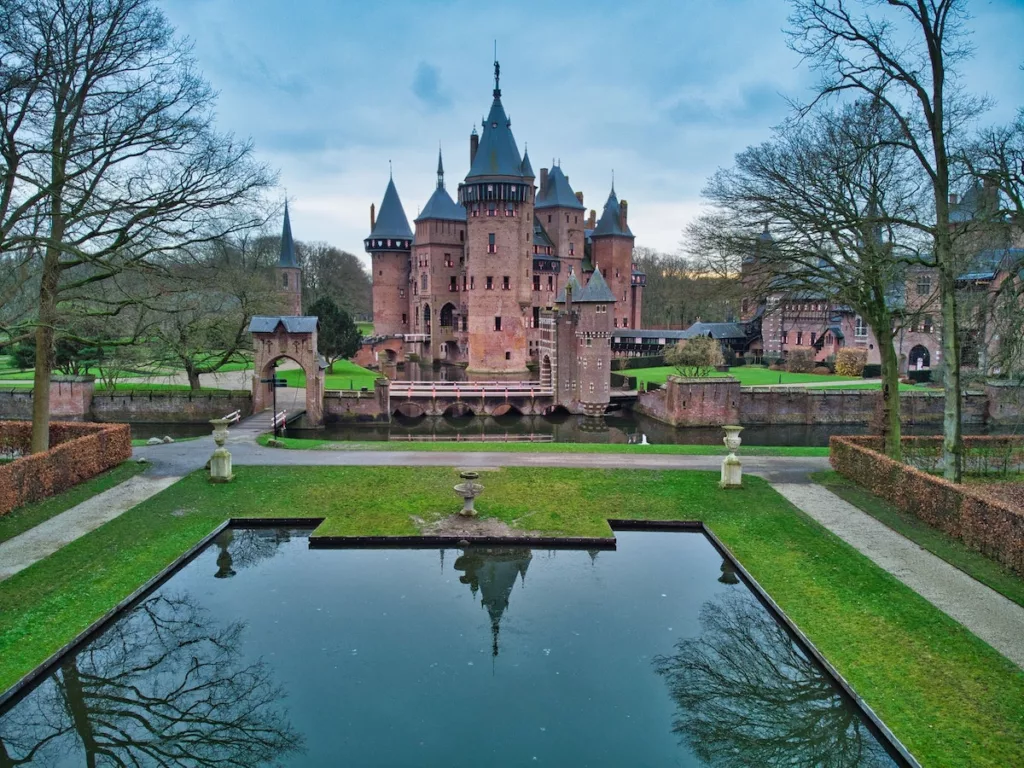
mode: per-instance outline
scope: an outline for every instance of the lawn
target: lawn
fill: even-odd
[[[374,331],[374,326],[372,322],[360,322],[356,324],[358,329],[360,333],[363,337],[372,336]]]
[[[345,390],[365,388],[372,391],[374,387],[375,380],[380,377],[379,373],[367,369],[345,360],[339,360],[334,363],[334,374],[325,373],[325,390]],[[287,370],[277,370],[276,377],[285,379],[290,387],[305,387],[305,373],[300,369],[291,369]]]
[[[5,541],[98,494],[109,489],[142,472],[146,467],[133,461],[126,461],[118,466],[86,481],[65,492],[40,501],[20,507],[0,517],[0,542]]]
[[[747,477],[742,491],[720,491],[716,472],[508,468],[483,474],[485,489],[477,504],[480,512],[520,528],[554,534],[609,536],[606,517],[704,520],[924,765],[1005,767],[1024,763],[1024,673],[886,572],[794,508],[759,478]],[[316,534],[416,534],[412,514],[429,521],[458,508],[451,489],[458,474],[453,468],[241,467],[232,485],[212,485],[198,472],[41,562],[0,583],[0,688],[7,687],[230,516],[313,516],[325,518]]]
[[[1018,604],[1024,607],[1024,579],[1005,568],[997,562],[967,547],[959,541],[910,514],[901,511],[857,484],[833,471],[813,473],[812,478],[854,506],[875,518],[890,528]]]
[[[602,453],[692,455],[725,455],[726,451],[723,445],[682,445],[664,444],[652,445],[584,443],[536,442],[488,442],[406,441],[341,441],[322,439],[283,438],[277,438],[287,449],[382,451],[542,453]],[[827,446],[743,446],[739,455],[762,456],[826,457],[830,454]],[[260,444],[265,445],[273,436],[269,432],[259,437]]]
[[[824,382],[851,381],[862,382],[861,378],[793,373],[781,371],[774,371],[758,366],[737,366],[729,369],[728,373],[713,373],[714,376],[731,376],[739,380],[741,386],[756,386],[813,382],[820,383]],[[664,384],[669,375],[678,375],[677,369],[672,366],[660,366],[660,367],[633,369],[618,371],[623,375],[636,376],[638,381]]]

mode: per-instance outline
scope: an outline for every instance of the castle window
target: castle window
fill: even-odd
[[[931,278],[927,275],[921,275],[917,277],[916,286],[916,291],[918,296],[926,296],[930,294],[931,290]]]
[[[788,332],[786,331],[782,331],[781,334],[781,343],[785,345],[788,341]]]
[[[548,279],[548,283],[547,287],[548,291],[553,291],[554,289],[553,280],[553,276],[549,274]]]
[[[506,360],[510,360],[511,358],[511,353],[508,351],[506,351],[505,354],[505,358]]]
[[[597,363],[597,368],[602,370],[603,366],[603,360],[600,358],[598,358]]]
[[[570,215],[566,214],[566,222],[568,225],[569,221],[569,216]]]
[[[399,288],[399,297],[401,298],[405,298],[405,289],[403,288]]]
[[[867,326],[865,322],[862,317],[858,316],[856,317],[855,334],[856,337],[867,337]]]
[[[624,328],[628,327],[628,323],[627,318],[623,318],[622,323],[622,327]]]
[[[462,275],[462,290],[465,291],[467,290],[467,279],[466,275]]]
[[[283,278],[283,287],[287,288],[288,286],[288,277],[289,277],[287,272],[284,272],[282,276]]]
[[[810,336],[810,344],[814,346],[816,339],[816,333],[811,331]]]
[[[618,320],[617,318],[613,318],[613,321],[614,327],[618,327]]]
[[[507,217],[515,217],[515,208],[513,203],[510,202],[506,204],[505,215]]]
[[[459,234],[460,238],[460,242],[464,242],[464,230],[460,230]]]
[[[454,266],[454,262],[450,253],[444,253],[444,261],[445,267],[449,267],[449,268]]]
[[[499,316],[494,316],[494,331],[502,331],[502,318]]]
[[[533,327],[535,328],[539,327],[540,313],[540,307],[535,306],[533,309]]]
[[[470,288],[471,290],[475,288],[475,276],[470,276]]]
[[[591,347],[592,345],[592,339],[588,337],[586,340],[586,345],[587,347]]]
[[[496,253],[495,233],[488,233],[488,253]]]
[[[552,216],[549,214],[547,217],[547,222],[550,224],[552,221]]]
[[[798,346],[802,345],[803,337],[803,333],[802,331],[798,331],[796,337],[796,343]]]
[[[488,211],[487,213],[488,217],[494,217],[496,214],[496,205],[493,201],[488,204]]]
[[[468,330],[468,319],[465,315],[462,318],[462,331],[465,332]]]
[[[589,385],[589,389],[590,393],[594,393],[595,389],[595,383],[590,381]]]
[[[420,290],[427,291],[428,283],[428,278],[427,273],[421,273],[421,279]]]
[[[574,217],[574,223],[578,223],[578,215],[577,215],[575,216]]]
[[[457,278],[454,276],[450,276],[450,283],[449,288],[450,292],[458,292]]]
[[[402,323],[403,325],[407,324],[407,315],[408,314],[404,313],[402,315]]]
[[[540,276],[538,275],[533,275],[533,291],[540,291],[541,287]]]
[[[487,276],[486,279],[486,290],[493,290],[493,277],[491,276]]]
[[[925,315],[923,323],[923,332],[928,333],[933,333],[933,323],[931,315]]]
[[[574,243],[570,242],[569,245],[569,254],[570,256],[574,255]]]
[[[502,290],[510,290],[510,276],[503,276],[502,283]]]

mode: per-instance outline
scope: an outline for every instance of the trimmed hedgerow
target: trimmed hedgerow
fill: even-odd
[[[50,448],[47,452],[29,455],[31,436],[31,423],[22,421],[0,421],[0,452],[24,454],[21,458],[0,466],[0,515],[6,514],[17,507],[43,499],[66,490],[129,459],[132,453],[130,427],[124,424],[107,424],[56,422],[50,424]]]
[[[1024,575],[1024,510],[985,495],[974,486],[956,484],[885,456],[882,439],[875,437],[834,437],[830,438],[830,462],[835,470],[901,510],[912,515],[958,539],[970,548],[996,560],[1017,573]],[[988,442],[997,453],[1005,453],[1007,438],[966,438],[967,443],[984,445]],[[930,449],[938,438],[903,438],[904,452],[914,452],[913,443],[918,440]],[[917,456],[927,452],[918,449]]]

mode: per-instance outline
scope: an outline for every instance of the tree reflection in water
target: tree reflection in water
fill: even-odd
[[[844,699],[825,674],[802,650],[750,593],[731,592],[719,600],[706,602],[700,612],[701,636],[677,642],[673,655],[654,657],[655,670],[664,677],[678,708],[672,725],[698,757],[714,768],[745,768],[749,766],[812,766],[823,768],[894,766],[894,762],[869,730],[856,709]]]
[[[239,621],[222,626],[188,596],[169,597],[158,594],[146,600],[74,656],[68,656],[54,674],[0,719],[0,766],[38,765],[197,766],[260,766],[303,750],[302,737],[293,729],[281,704],[285,694],[272,680],[269,668],[261,661],[247,663],[238,650],[245,627]]]

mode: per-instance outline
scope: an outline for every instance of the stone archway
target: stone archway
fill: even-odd
[[[908,358],[909,366],[910,370],[916,370],[920,368],[930,368],[930,354],[928,350],[925,346],[919,344],[911,348]]]
[[[316,317],[254,317],[250,324],[254,345],[254,372],[252,384],[253,410],[255,414],[272,406],[272,384],[262,381],[272,378],[276,362],[284,357],[292,360],[302,368],[306,380],[305,393],[306,421],[312,426],[318,427],[323,425],[324,372],[321,366],[317,346],[317,335],[318,321]]]

